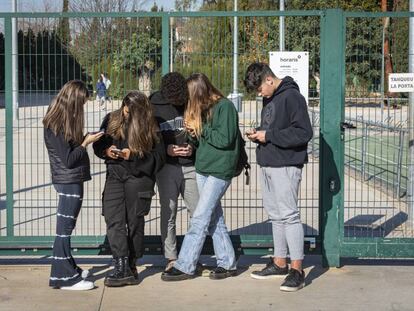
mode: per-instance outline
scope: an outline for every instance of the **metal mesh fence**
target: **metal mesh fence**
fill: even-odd
[[[119,107],[123,96],[130,90],[139,89],[148,94],[158,88],[161,75],[162,47],[162,25],[160,17],[129,18],[18,18],[19,42],[19,117],[13,122],[14,220],[14,236],[54,236],[57,197],[51,183],[48,156],[44,146],[42,119],[50,102],[65,82],[72,79],[80,79],[86,81],[93,95],[85,107],[86,131],[97,130],[105,115]],[[170,17],[170,70],[176,70],[187,76],[193,72],[204,72],[226,96],[232,91],[232,33],[233,17]],[[253,143],[247,142],[247,148],[252,169],[250,185],[246,187],[243,175],[234,179],[222,202],[228,227],[232,235],[271,235],[271,227],[261,201],[260,185]],[[306,235],[318,235],[318,182],[319,162],[318,141],[319,123],[318,110],[319,102],[317,85],[314,80],[310,87],[310,113],[315,135],[309,147],[309,164],[304,168],[299,200]],[[241,82],[246,66],[254,60],[268,61],[269,51],[278,51],[278,38],[275,30],[279,17],[239,17],[239,78]],[[85,196],[75,232],[79,236],[105,235],[105,225],[101,212],[101,194],[104,184],[106,169],[102,161],[89,150],[92,168],[92,181],[85,184]],[[286,49],[311,51],[311,71],[317,74],[319,65],[319,17],[289,16],[284,19],[287,27]],[[261,100],[245,94],[239,115],[241,131],[260,123]],[[146,235],[159,235],[159,201],[155,197],[150,214],[146,218]],[[105,73],[112,83],[108,90],[108,95],[101,105],[93,92],[101,73]],[[188,216],[181,201],[177,219],[178,234],[186,234]],[[1,172],[0,183],[1,191],[0,204],[5,198],[5,161],[1,150],[0,158]],[[5,209],[0,206],[1,235],[5,235]],[[297,27],[300,19],[307,19],[307,27]],[[0,117],[4,116],[4,109],[0,109]],[[239,91],[243,92],[243,86],[240,81]],[[1,135],[0,147],[5,144]],[[0,126],[0,131],[4,130],[3,121]],[[64,28],[67,21],[70,28]]]
[[[408,97],[406,93],[388,93],[388,72],[408,72],[408,18],[348,18],[346,26],[346,59],[345,120],[350,126],[345,131],[345,214],[344,233],[346,237],[413,237],[413,232],[408,221],[409,213],[407,196],[408,158],[408,134],[409,130]]]
[[[177,70],[186,75],[198,71],[206,73],[211,78],[213,83],[226,95],[232,92],[232,63],[233,59],[232,40],[232,33],[233,17],[207,17],[191,18],[185,17],[173,19],[177,33],[175,37],[180,47],[173,55],[173,62],[170,66],[173,70]],[[225,212],[226,222],[232,234],[271,235],[271,226],[266,213],[262,207],[259,174],[255,156],[255,144],[247,142],[246,146],[252,168],[250,185],[246,186],[242,177],[233,180],[232,184],[222,201]],[[269,31],[278,27],[279,17],[239,17],[238,24],[240,33],[238,54],[239,58],[238,70],[239,80],[238,91],[242,93],[244,89],[242,82],[245,70],[252,61],[269,61],[269,51],[277,51],[279,42],[278,33]],[[309,149],[309,164],[305,166],[299,200],[302,220],[305,225],[305,235],[318,235],[318,179],[319,161],[317,152],[313,153]],[[319,17],[286,17],[285,21],[288,35],[286,39],[286,48],[304,51],[312,51],[311,68],[319,67]],[[257,126],[260,122],[261,100],[245,94],[239,117],[241,132],[246,128]],[[296,25],[299,19],[307,19],[310,26],[297,30]],[[310,94],[317,96],[316,83],[310,86]],[[319,124],[316,119],[314,125],[315,138],[319,130]],[[312,98],[310,105],[318,105],[319,98]],[[296,41],[298,36],[304,38],[313,38],[313,40]]]
[[[86,131],[98,130],[102,120],[107,113],[119,108],[122,98],[128,91],[139,88],[147,94],[152,90],[151,85],[160,77],[160,71],[154,72],[155,64],[160,62],[159,45],[160,47],[159,19],[139,18],[125,20],[93,19],[71,19],[70,39],[59,35],[59,27],[64,19],[46,18],[27,18],[18,20],[19,42],[19,117],[13,122],[14,160],[13,164],[14,176],[14,236],[49,236],[54,234],[57,197],[51,182],[47,151],[44,147],[42,119],[49,104],[64,83],[72,79],[79,79],[87,82],[91,95],[85,110]],[[101,213],[101,193],[105,178],[106,168],[100,159],[96,158],[89,147],[89,154],[91,161],[93,181],[85,184],[85,196],[80,216],[74,234],[89,236],[105,234],[105,226]],[[102,105],[96,98],[96,82],[104,72],[113,82]],[[120,23],[116,38],[104,37],[105,28]],[[146,46],[140,46],[141,36],[154,37]],[[137,33],[133,30],[144,25],[148,31],[144,33]],[[132,54],[133,47],[129,46],[130,42],[136,43],[135,51],[138,56]]]

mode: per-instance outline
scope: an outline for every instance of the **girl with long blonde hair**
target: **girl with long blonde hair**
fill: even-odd
[[[235,174],[239,153],[240,136],[238,128],[238,115],[233,103],[226,99],[218,89],[214,87],[206,76],[200,72],[190,76],[187,80],[189,95],[189,100],[185,115],[185,123],[187,131],[197,148],[195,165],[196,175],[200,198],[190,223],[190,228],[184,239],[178,258],[172,269],[162,274],[162,280],[169,281],[185,280],[194,277],[197,264],[207,233],[212,236],[217,263],[217,268],[210,273],[210,279],[221,279],[236,275],[236,262],[234,250],[224,221],[223,212],[220,201],[228,188]]]
[[[83,81],[74,80],[66,83],[52,102],[43,120],[44,130],[44,138],[50,161],[52,180],[53,185],[59,195],[59,200],[57,212],[56,236],[54,240],[51,273],[49,283],[50,287],[72,290],[86,290],[94,288],[93,282],[82,280],[88,276],[88,272],[81,269],[77,266],[71,254],[70,247],[70,238],[82,205],[83,189],[83,183],[91,179],[89,158],[86,149],[87,145],[99,139],[103,133],[88,134],[84,137],[84,104],[88,101],[89,93]]]
[[[150,104],[147,97],[141,92],[133,91],[126,95],[119,109],[107,115],[102,122],[101,128],[106,134],[93,145],[95,153],[98,157],[104,159],[107,166],[107,177],[103,193],[103,213],[107,227],[107,235],[114,259],[114,272],[107,276],[104,282],[106,286],[113,287],[138,284],[138,274],[135,261],[143,255],[144,224],[145,224],[144,216],[149,213],[152,198],[154,194],[155,175],[165,162],[165,149],[161,138],[157,133],[157,129]]]

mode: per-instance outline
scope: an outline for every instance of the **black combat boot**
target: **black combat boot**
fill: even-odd
[[[111,287],[119,287],[127,285],[133,285],[138,284],[138,279],[135,278],[129,266],[128,257],[114,257],[114,268],[113,272],[105,278],[104,285]]]

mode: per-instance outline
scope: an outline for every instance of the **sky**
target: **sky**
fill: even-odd
[[[49,0],[17,0],[18,10],[21,11],[32,11],[34,7],[40,9],[44,7],[44,2]],[[175,1],[171,0],[156,0],[157,5],[167,11],[174,8]],[[0,12],[11,12],[11,6],[12,0],[0,0]],[[147,10],[152,6],[154,2],[153,0],[149,0],[143,8]],[[48,2],[55,3],[61,3],[61,1],[50,1]],[[56,5],[57,8],[61,7],[61,5]]]

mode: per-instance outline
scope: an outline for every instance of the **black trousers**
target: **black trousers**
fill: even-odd
[[[51,273],[49,283],[49,285],[53,287],[70,286],[82,280],[81,275],[82,270],[77,266],[71,254],[71,236],[72,232],[75,227],[77,218],[81,208],[83,196],[83,183],[78,184],[55,184],[53,185],[59,196],[57,214],[56,235],[53,247],[53,255],[51,259]]]
[[[124,257],[128,256],[138,258],[142,257],[144,250],[144,229],[145,223],[144,216],[148,214],[150,209],[152,197],[154,194],[154,182],[147,177],[138,178],[131,175],[124,169],[119,167],[115,168],[109,166],[107,177],[103,194],[103,212],[107,228],[107,235],[113,256],[116,257]]]

